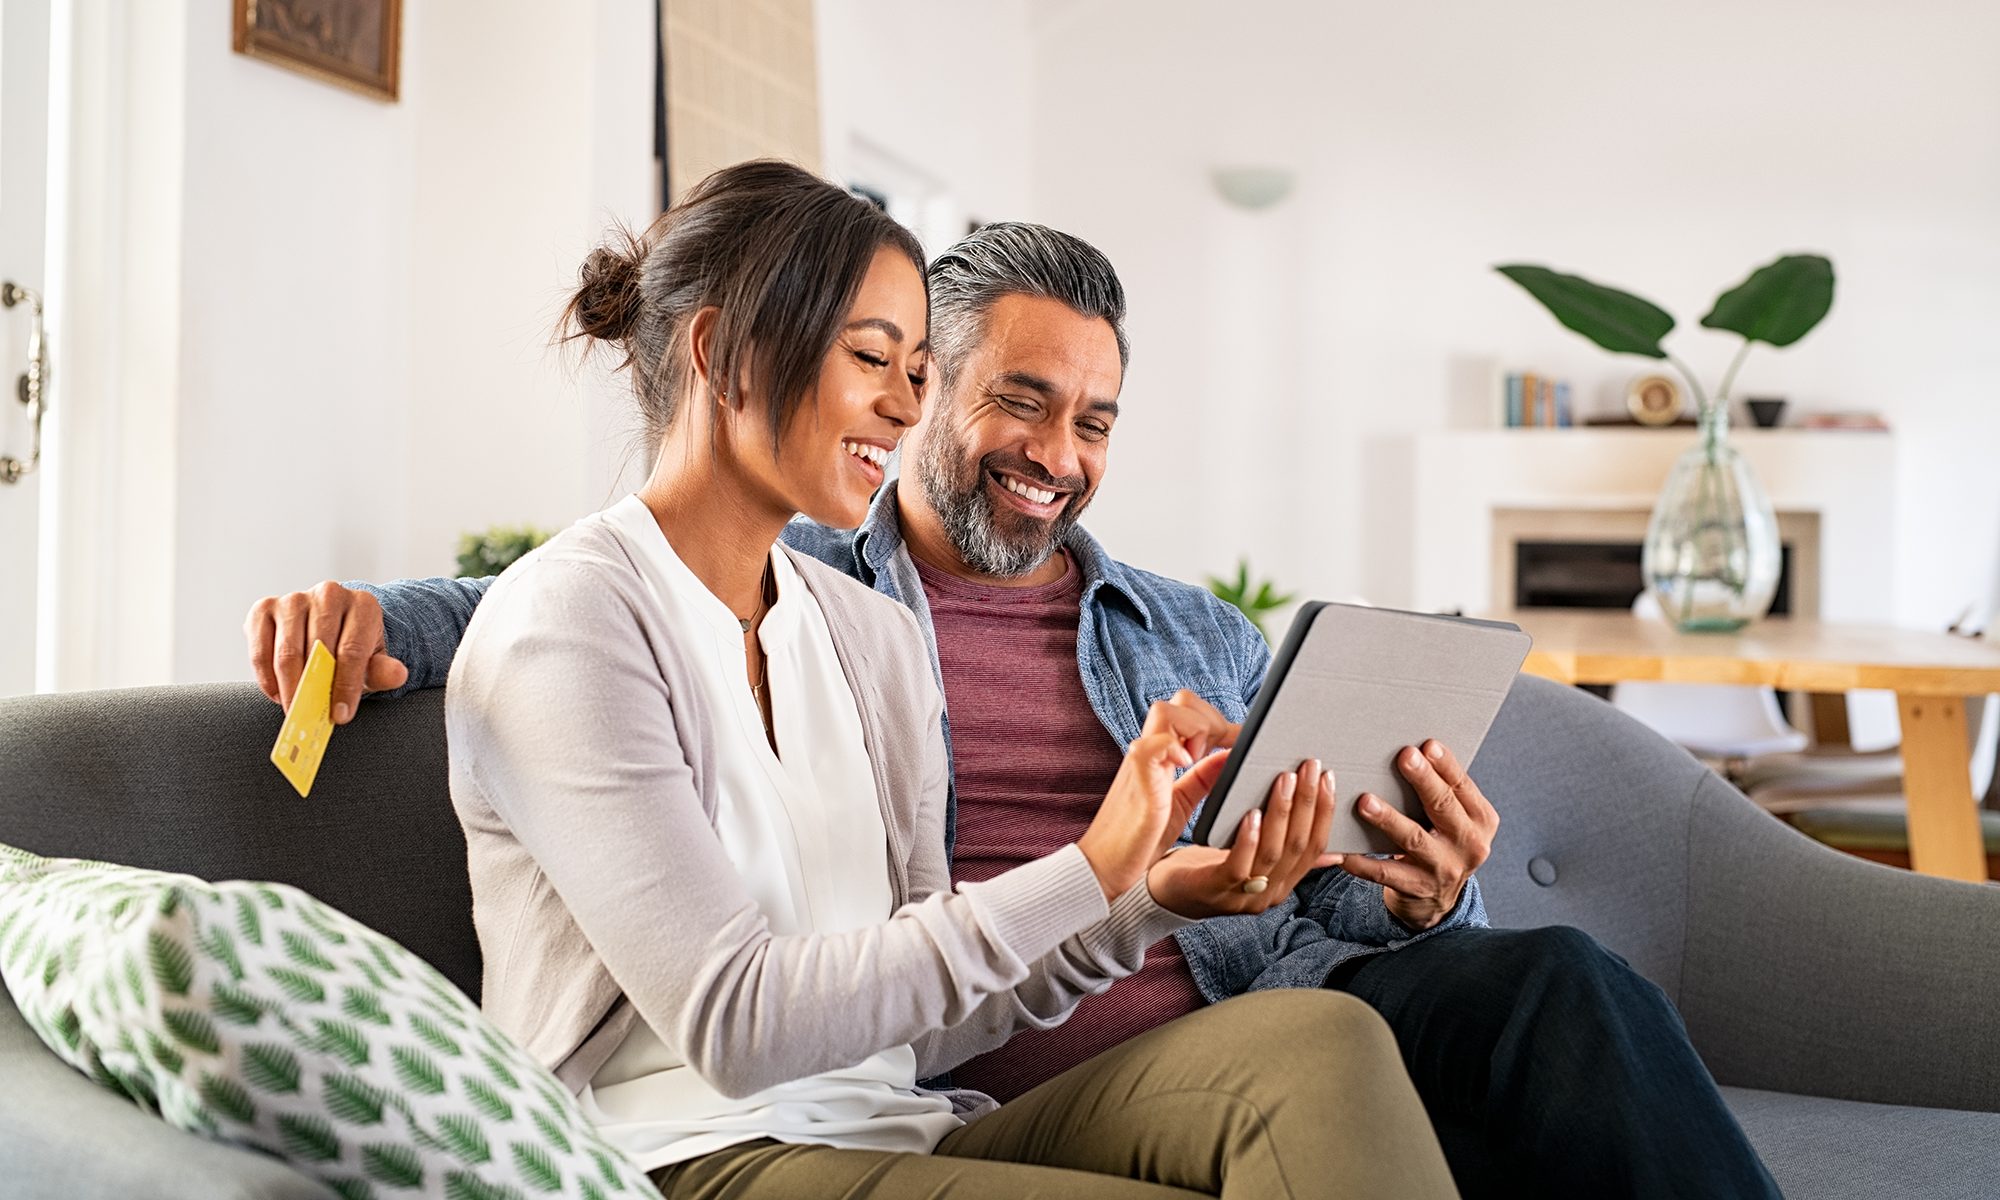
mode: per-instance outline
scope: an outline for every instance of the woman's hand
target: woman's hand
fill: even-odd
[[[1108,901],[1114,899],[1139,882],[1173,843],[1220,770],[1220,757],[1174,781],[1175,772],[1205,759],[1213,748],[1233,746],[1239,727],[1226,721],[1218,710],[1193,692],[1183,688],[1170,699],[1152,704],[1140,737],[1130,744],[1119,770],[1092,823],[1077,843],[1094,871]]]
[[[1499,820],[1496,812],[1445,745],[1432,738],[1420,748],[1406,747],[1397,758],[1398,769],[1415,788],[1434,828],[1427,830],[1371,793],[1362,795],[1356,805],[1360,817],[1385,832],[1403,852],[1388,860],[1347,854],[1340,865],[1351,874],[1383,885],[1385,903],[1393,916],[1411,931],[1430,929],[1455,909],[1465,882],[1487,858]]]
[[[384,619],[380,604],[372,594],[327,581],[309,591],[258,600],[248,614],[244,627],[255,678],[263,693],[288,711],[314,642],[323,640],[336,658],[331,714],[336,725],[351,720],[363,691],[394,689],[407,681],[407,667],[386,653]]]
[[[1337,863],[1340,856],[1324,854],[1335,810],[1335,784],[1332,772],[1322,772],[1317,760],[1308,760],[1296,771],[1278,776],[1264,810],[1247,813],[1229,850],[1200,846],[1186,846],[1162,858],[1147,872],[1147,885],[1156,903],[1179,915],[1193,918],[1262,912],[1284,900],[1308,870]],[[1216,754],[1182,779],[1192,779],[1213,763],[1204,788],[1211,786],[1225,756]],[[1243,890],[1246,882],[1261,878],[1266,884],[1255,893]]]

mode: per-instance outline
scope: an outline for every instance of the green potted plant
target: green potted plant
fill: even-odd
[[[516,526],[493,526],[482,532],[469,532],[461,535],[457,560],[459,577],[479,578],[498,575],[515,561],[553,536],[552,532],[528,525]]]
[[[1653,508],[1643,553],[1647,581],[1665,617],[1685,632],[1733,631],[1766,613],[1776,588],[1782,558],[1775,515],[1768,497],[1747,461],[1727,442],[1730,387],[1755,342],[1783,348],[1800,340],[1826,316],[1834,297],[1832,262],[1820,255],[1786,255],[1755,270],[1743,282],[1720,295],[1700,325],[1737,334],[1744,340],[1712,396],[1686,364],[1666,350],[1660,341],[1677,326],[1674,316],[1640,296],[1540,266],[1513,263],[1495,268],[1543,304],[1559,322],[1608,351],[1641,355],[1670,363],[1687,382],[1699,408],[1700,441],[1676,462]]]
[[[1209,575],[1206,581],[1209,590],[1219,598],[1235,607],[1269,640],[1269,631],[1264,627],[1263,620],[1266,615],[1296,600],[1296,594],[1276,592],[1274,582],[1268,579],[1253,584],[1246,558],[1240,560],[1234,580]]]

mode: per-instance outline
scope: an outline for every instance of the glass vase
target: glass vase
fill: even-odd
[[[1781,567],[1781,550],[1774,509],[1749,463],[1729,444],[1727,402],[1716,402],[1701,414],[1699,442],[1677,459],[1652,511],[1643,551],[1646,579],[1665,619],[1684,632],[1732,632],[1765,615],[1774,596]]]

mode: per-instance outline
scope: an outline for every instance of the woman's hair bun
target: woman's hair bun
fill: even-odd
[[[623,342],[632,336],[641,308],[640,276],[646,249],[629,232],[621,231],[621,237],[588,253],[579,270],[579,285],[564,313],[565,337],[586,337],[603,341]]]

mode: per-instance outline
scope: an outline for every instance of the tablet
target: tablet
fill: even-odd
[[[1355,815],[1354,804],[1362,793],[1373,793],[1428,827],[1417,793],[1393,766],[1402,748],[1434,738],[1445,744],[1468,769],[1529,651],[1531,637],[1508,623],[1312,601],[1302,607],[1266,676],[1213,791],[1204,804],[1192,835],[1198,844],[1229,847],[1246,813],[1263,806],[1277,777],[1313,757],[1335,773],[1337,806],[1326,852],[1392,853],[1397,850],[1385,834]]]

